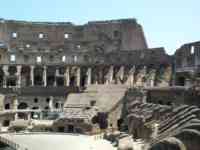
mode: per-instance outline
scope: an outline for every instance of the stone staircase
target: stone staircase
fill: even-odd
[[[64,105],[65,108],[64,109],[66,110],[73,106],[74,107],[78,107],[82,108],[85,107],[90,108],[88,107],[95,107],[97,108],[99,112],[107,112],[108,114],[108,120],[110,125],[111,123],[113,128],[117,128],[117,120],[120,119],[123,105],[123,101],[122,100],[125,94],[128,87],[129,86],[123,85],[110,84],[104,85],[106,84],[102,85],[91,85],[86,88],[86,90],[81,93],[75,94],[76,93],[69,94],[69,95]],[[95,102],[95,105],[93,106],[91,104],[91,102]]]
[[[84,92],[76,94],[69,94],[64,106],[65,107],[69,106],[70,104],[85,105],[89,106],[91,101],[96,101],[96,105],[99,109],[99,111],[108,112],[122,99],[128,87],[125,85],[107,84],[109,85],[92,85],[88,86]]]

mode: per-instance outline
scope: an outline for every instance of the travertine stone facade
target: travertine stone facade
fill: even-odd
[[[199,77],[199,73],[200,57],[200,43],[199,41],[197,42],[189,43],[185,44],[178,49],[175,54],[175,76],[176,84],[178,85],[185,86],[183,85],[190,86],[195,83],[195,79]]]

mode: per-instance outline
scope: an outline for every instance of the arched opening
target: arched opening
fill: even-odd
[[[7,84],[8,88],[10,85],[11,87],[16,86],[16,84],[17,78],[15,77],[11,77],[7,78]]]
[[[172,102],[170,101],[168,101],[167,104],[168,106],[172,106]]]
[[[88,79],[87,75],[82,75],[81,78],[81,87],[85,87],[85,86],[87,83],[87,77]]]
[[[69,133],[73,133],[74,131],[74,126],[72,125],[68,125],[68,131]]]
[[[14,74],[18,71],[17,70],[16,66],[10,66],[8,69],[9,74],[12,75],[16,75]]]
[[[47,86],[53,86],[55,82],[55,76],[51,75],[48,75],[47,78]]]
[[[31,112],[31,118],[34,119],[39,119],[40,115],[39,112]],[[34,110],[38,110],[40,108],[36,106],[31,108]]]
[[[47,86],[53,86],[54,85],[56,80],[55,73],[56,72],[55,68],[51,67],[48,67],[47,70]]]
[[[18,106],[18,109],[27,109],[28,107],[27,103],[22,102],[22,104],[21,102]]]
[[[158,104],[163,105],[163,103],[160,99],[158,102]]]
[[[49,106],[47,106],[43,109],[48,110],[49,110]]]
[[[62,132],[62,133],[65,131],[65,127],[61,126],[57,128],[57,132]]]
[[[58,77],[56,78],[57,86],[64,86],[64,78],[62,77]]]
[[[28,66],[24,66],[22,67],[21,78],[21,85],[22,87],[29,86],[30,86],[30,67]]]
[[[123,130],[122,129],[123,119],[121,118],[117,120],[117,126],[119,131]]]
[[[10,109],[10,104],[8,102],[6,105],[5,103],[5,108],[6,110]]]
[[[57,110],[59,108],[59,104],[60,103],[56,102],[55,107]]]
[[[42,86],[43,84],[43,68],[39,67],[37,67],[36,69],[35,67],[34,74],[34,85],[38,86]]]
[[[186,85],[185,84],[185,77],[179,77],[177,81],[177,85],[182,86]]]
[[[28,118],[26,113],[18,113],[18,118],[21,119],[27,120]]]
[[[33,110],[38,110],[40,108],[36,106],[37,107],[32,107]]]
[[[76,77],[75,76],[71,76],[70,79],[70,86],[76,86]]]
[[[3,122],[3,126],[6,127],[8,127],[10,124],[10,120],[4,120]]]
[[[3,87],[3,83],[4,73],[2,69],[0,69],[0,87]]]

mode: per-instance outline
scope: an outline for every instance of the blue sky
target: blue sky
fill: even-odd
[[[142,24],[147,41],[149,47],[165,47],[166,51],[171,54],[182,44],[189,42],[196,41],[200,40],[200,0],[133,0],[2,0],[0,6],[0,18],[34,21],[70,21],[76,24],[83,24],[88,21],[97,20],[103,20],[125,18],[136,18],[140,24]]]

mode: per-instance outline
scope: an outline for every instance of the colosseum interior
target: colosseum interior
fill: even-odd
[[[114,147],[119,150],[199,150],[200,148],[200,70],[200,41],[185,44],[178,48],[173,55],[168,55],[163,47],[149,48],[146,41],[142,26],[138,24],[136,19],[128,19],[101,21],[89,22],[83,25],[76,25],[70,22],[32,22],[0,19],[0,127],[1,133],[44,132],[59,133],[68,133],[90,135],[94,135],[103,134],[103,138],[111,142]],[[0,134],[0,143],[5,143],[6,138]],[[17,150],[16,144],[7,142],[7,144]],[[5,148],[5,144],[0,145]]]

